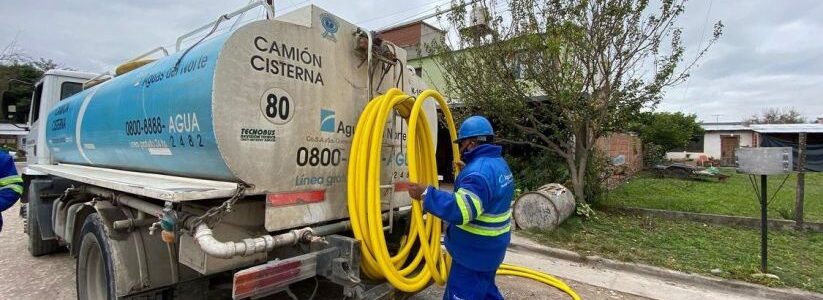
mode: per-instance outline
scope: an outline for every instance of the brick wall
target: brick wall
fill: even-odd
[[[599,138],[596,144],[595,148],[610,158],[611,162],[610,171],[611,176],[607,177],[607,182],[608,186],[613,186],[633,175],[633,174],[642,169],[643,165],[642,143],[639,137],[635,134],[619,133],[613,133],[606,136]]]
[[[405,47],[419,45],[422,33],[422,24],[418,22],[419,23],[410,24],[406,26],[391,29],[386,31],[380,32],[381,37],[385,40],[389,41],[401,47]]]

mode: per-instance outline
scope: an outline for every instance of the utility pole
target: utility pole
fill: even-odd
[[[767,261],[768,245],[768,228],[767,205],[768,204],[767,199],[768,195],[767,190],[767,175],[761,175],[760,178],[761,187],[760,188],[761,196],[760,194],[761,214],[761,272],[764,274],[768,274],[768,265]]]
[[[803,229],[804,217],[804,196],[805,174],[806,146],[807,142],[806,143],[807,134],[804,132],[799,133],[798,150],[798,169],[796,189],[795,221],[798,230]]]

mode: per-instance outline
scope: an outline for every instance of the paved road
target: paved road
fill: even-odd
[[[23,223],[18,214],[20,203],[3,213],[4,221],[4,227],[0,235],[0,299],[38,299],[59,300],[75,298],[74,259],[66,251],[37,258],[30,256],[26,248],[27,238],[23,231]],[[569,299],[565,294],[551,287],[525,279],[505,276],[498,278],[498,284],[506,299]],[[580,295],[584,299],[648,299],[617,292],[573,281],[567,281]],[[442,288],[434,285],[411,299],[427,300],[442,299]],[[283,297],[272,297],[278,299]]]

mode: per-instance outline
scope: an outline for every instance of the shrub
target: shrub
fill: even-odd
[[[509,164],[515,178],[516,188],[523,192],[533,190],[548,183],[560,183],[565,185],[569,178],[569,174],[565,164],[561,159],[550,153],[545,151],[535,151],[533,152],[523,152],[515,154],[506,154],[506,159]]]
[[[666,155],[665,149],[661,146],[654,143],[646,143],[644,146],[644,154],[643,152],[644,160],[644,165],[647,167],[653,167],[658,164],[662,163],[665,159],[665,153]]]
[[[609,157],[600,151],[592,151],[592,157],[588,160],[585,178],[584,194],[586,201],[590,204],[595,204],[602,199],[607,191],[607,180],[611,175],[610,168],[610,161]],[[578,211],[580,208],[578,204]]]

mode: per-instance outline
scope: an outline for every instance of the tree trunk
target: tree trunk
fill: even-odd
[[[575,174],[578,172],[574,171],[575,175],[572,175],[571,177],[575,199],[578,204],[586,204],[587,202],[585,198],[584,187],[585,178],[584,174]],[[570,165],[569,168],[573,168],[576,166]]]
[[[589,140],[588,131],[585,125],[582,125],[576,132],[574,139],[574,153],[567,161],[576,201],[579,204],[589,204],[585,196],[585,180],[587,164],[589,153],[589,148],[587,144]]]
[[[798,169],[796,189],[796,195],[795,216],[796,226],[799,230],[803,228],[804,218],[804,195],[805,175],[806,143],[806,133],[799,133],[798,154]]]

